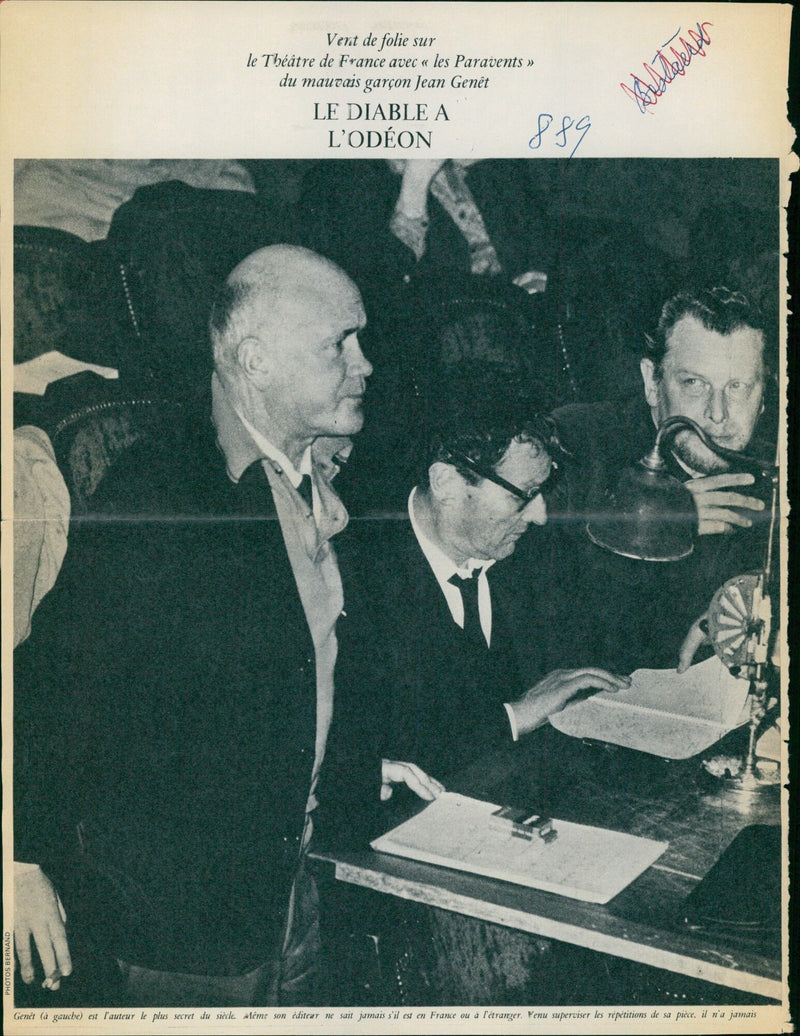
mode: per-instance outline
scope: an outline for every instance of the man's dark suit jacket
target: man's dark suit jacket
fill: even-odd
[[[108,476],[101,513],[73,524],[67,558],[57,586],[38,611],[32,636],[15,658],[16,858],[40,863],[59,885],[71,923],[88,926],[111,955],[146,967],[200,973],[239,974],[274,958],[279,946],[291,884],[296,870],[315,748],[316,696],[313,646],[265,475],[259,463],[248,470],[237,487],[229,479],[209,421],[203,429],[178,436],[178,441],[135,446]],[[86,908],[84,915],[70,900],[70,890]]]
[[[381,757],[414,763],[446,784],[451,776],[496,745],[512,740],[510,721],[502,703],[514,700],[543,673],[548,618],[542,611],[538,618],[509,587],[509,562],[502,562],[489,569],[493,617],[491,650],[472,642],[454,622],[443,594],[405,516],[353,522],[340,541],[339,550],[348,619],[340,639],[334,719],[320,788],[321,821],[325,842],[359,842],[376,833],[386,822],[378,805]],[[521,652],[513,634],[520,619],[529,651]]]

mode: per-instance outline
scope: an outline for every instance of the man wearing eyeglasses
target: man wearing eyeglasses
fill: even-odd
[[[447,379],[440,398],[431,408],[426,458],[419,483],[410,491],[407,516],[359,522],[341,551],[350,630],[359,632],[357,644],[343,639],[337,678],[337,701],[326,795],[322,792],[322,810],[352,812],[338,823],[341,832],[360,824],[359,836],[365,835],[364,805],[371,797],[368,791],[353,791],[353,781],[363,789],[380,778],[379,759],[408,760],[444,782],[482,753],[531,732],[578,693],[589,689],[615,691],[628,685],[628,679],[594,667],[547,672],[553,616],[548,592],[518,583],[509,559],[528,527],[546,525],[545,488],[553,475],[556,444],[551,423],[535,416],[531,403],[503,370],[472,363]],[[528,639],[538,650],[538,665],[520,657],[514,634],[520,612]]]

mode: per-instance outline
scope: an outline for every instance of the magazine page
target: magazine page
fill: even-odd
[[[0,302],[2,309],[3,1030],[10,1032],[790,1032],[788,899],[787,257],[794,133],[787,116],[791,6],[747,3],[457,3],[8,0],[0,5]],[[445,790],[499,803],[542,802],[565,823],[670,845],[668,855],[603,905],[542,891],[521,907],[514,885],[491,893],[479,875],[431,876],[432,867],[372,852],[369,841]],[[634,670],[675,671],[718,650],[750,713],[717,777],[693,754],[676,764],[561,734],[546,719],[587,692],[625,693]],[[779,826],[781,851],[752,850],[752,902],[771,901],[762,916],[703,930],[686,925],[684,903],[740,833]],[[765,729],[781,768],[763,769]],[[607,539],[635,523],[634,544]]]

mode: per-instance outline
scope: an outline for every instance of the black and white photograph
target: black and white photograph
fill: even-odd
[[[7,1032],[221,1032],[791,1032],[787,998],[786,262],[786,168],[775,147],[751,154],[580,155],[593,120],[535,109],[523,149],[436,148],[437,122],[456,120],[448,61],[441,97],[422,103],[389,86],[323,106],[314,90],[303,96],[326,148],[306,158],[279,148],[124,154],[91,146],[76,154],[14,151],[4,238],[3,382],[6,402],[3,527],[4,537],[4,878],[4,1012]],[[299,79],[313,59],[278,51],[247,59]],[[696,18],[680,43],[712,61],[715,27]],[[474,81],[517,58],[464,58],[455,64]],[[666,91],[636,78],[621,100],[646,106]],[[368,39],[329,32],[328,52],[355,56]],[[370,54],[401,53],[403,34],[376,31]]]

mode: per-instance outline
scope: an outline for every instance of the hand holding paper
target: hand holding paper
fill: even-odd
[[[630,685],[630,678],[613,674],[602,669],[591,667],[572,670],[555,669],[526,692],[518,701],[511,703],[516,722],[517,730],[520,735],[528,733],[545,722],[551,714],[560,710],[577,694],[585,690],[594,689],[612,694]]]
[[[704,612],[691,626],[679,650],[677,669],[678,674],[685,673],[691,665],[698,650],[702,645],[709,643],[708,632],[708,613]]]
[[[747,719],[746,704],[749,687],[747,681],[733,677],[716,655],[680,674],[673,670],[640,669],[632,673],[630,687],[615,694],[600,693],[587,700],[569,705],[562,711],[550,717],[551,724],[560,731],[572,736],[603,741],[671,759],[686,759],[706,749]]]

